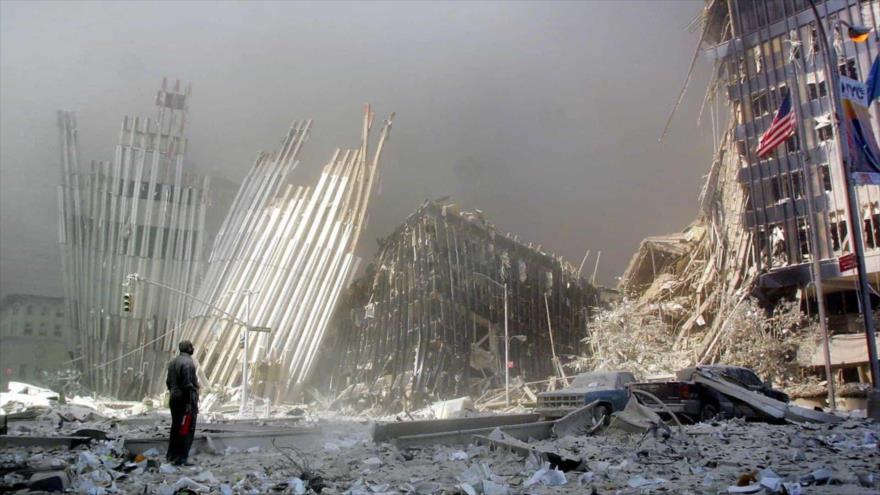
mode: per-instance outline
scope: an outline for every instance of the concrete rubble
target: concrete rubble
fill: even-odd
[[[373,442],[368,434],[369,424],[363,421],[332,419],[319,420],[327,427],[319,443],[301,448],[290,445],[244,450],[231,449],[217,453],[200,450],[194,455],[195,467],[172,467],[164,462],[160,448],[135,456],[123,450],[121,439],[133,434],[161,433],[158,424],[131,426],[121,422],[72,422],[57,427],[51,414],[23,422],[16,422],[9,434],[20,435],[50,431],[61,434],[86,426],[99,426],[108,431],[108,439],[70,449],[34,447],[0,448],[0,490],[6,491],[36,483],[68,489],[74,493],[324,493],[328,494],[437,493],[495,494],[516,493],[851,493],[877,493],[880,425],[852,419],[836,424],[810,425],[772,425],[735,421],[685,426],[671,438],[638,435],[611,428],[594,436],[571,436],[523,442],[539,451],[554,451],[579,462],[575,468],[558,467],[538,456],[471,443],[403,449],[386,442]]]
[[[880,424],[855,417],[835,417],[835,422],[770,424],[733,420],[653,429],[651,413],[617,412],[606,429],[585,431],[570,427],[551,428],[571,421],[542,422],[537,414],[468,416],[441,420],[402,421],[393,417],[377,420],[339,416],[314,406],[274,407],[266,418],[236,419],[222,413],[213,413],[213,420],[199,425],[197,437],[210,439],[196,444],[192,467],[175,467],[163,461],[169,420],[164,409],[112,419],[85,405],[59,404],[57,399],[47,399],[51,404],[24,407],[37,414],[8,418],[8,433],[0,439],[17,438],[27,443],[13,446],[0,440],[0,492],[67,492],[86,494],[139,493],[163,494],[206,493],[440,494],[589,493],[743,493],[866,494],[880,491]],[[41,446],[39,438],[78,437],[85,440],[70,446]],[[458,433],[439,442],[400,442],[418,431],[421,437]],[[154,447],[136,452],[127,447],[134,438],[155,438]],[[53,391],[18,383],[11,388],[58,397]],[[517,428],[546,424],[545,433],[516,434]],[[226,435],[245,439],[237,448],[216,441]],[[3,410],[23,409],[21,404],[5,398]],[[646,419],[637,427],[635,416]]]

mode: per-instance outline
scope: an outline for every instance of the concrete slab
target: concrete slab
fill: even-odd
[[[208,436],[211,440],[211,448],[220,454],[229,446],[243,450],[254,447],[259,447],[262,451],[273,449],[272,444],[273,440],[280,446],[294,446],[303,450],[311,448],[316,448],[322,445],[323,431],[319,428],[308,427],[310,428],[293,428],[281,430],[274,429],[268,430],[264,428],[261,432],[245,432],[210,434],[197,433],[194,439],[193,448],[202,451],[209,451]],[[134,454],[142,453],[154,447],[162,453],[166,450],[168,442],[167,436],[159,438],[126,438],[123,445],[125,449]]]
[[[393,440],[393,444],[399,448],[421,448],[436,445],[466,445],[474,442],[474,435],[487,436],[497,427],[493,427],[451,431],[418,435],[401,436]],[[549,438],[552,432],[552,428],[555,422],[548,421],[546,422],[536,422],[514,425],[498,426],[499,429],[509,436],[519,440],[535,439],[539,440]]]
[[[402,436],[407,436],[449,432],[462,430],[483,429],[488,428],[493,429],[499,426],[532,423],[537,422],[540,418],[540,414],[528,414],[496,415],[491,416],[434,420],[428,420],[406,421],[390,423],[376,423],[373,428],[373,442],[386,442]]]
[[[49,448],[60,447],[73,448],[79,445],[91,443],[92,438],[83,436],[22,436],[0,435],[0,447],[44,447]]]

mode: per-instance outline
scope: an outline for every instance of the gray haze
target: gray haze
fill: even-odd
[[[59,179],[56,109],[77,110],[82,160],[111,160],[121,117],[128,112],[153,116],[152,100],[163,75],[191,82],[188,161],[210,175],[237,182],[249,168],[257,150],[274,150],[292,119],[315,118],[300,177],[309,181],[337,146],[357,146],[363,102],[371,102],[379,117],[398,112],[384,163],[380,195],[374,198],[362,250],[371,255],[377,238],[386,235],[425,199],[451,195],[464,207],[482,209],[492,223],[578,263],[586,249],[602,250],[599,281],[612,284],[644,236],[680,230],[694,218],[700,184],[712,156],[709,126],[697,127],[696,118],[705,87],[706,70],[699,70],[669,136],[661,146],[657,140],[687,70],[698,37],[684,28],[702,8],[702,1],[591,3],[268,3],[0,2],[0,294],[17,292],[62,295],[55,189]]]

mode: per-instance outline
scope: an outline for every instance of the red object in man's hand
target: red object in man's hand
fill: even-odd
[[[192,413],[186,413],[183,418],[180,429],[180,435],[187,435],[189,432],[192,425]]]

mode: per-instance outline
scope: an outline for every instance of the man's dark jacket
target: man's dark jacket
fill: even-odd
[[[170,393],[170,406],[173,408],[181,408],[186,412],[198,412],[198,388],[199,388],[195,365],[190,355],[185,353],[181,353],[169,363],[167,370],[166,381],[166,385]]]

